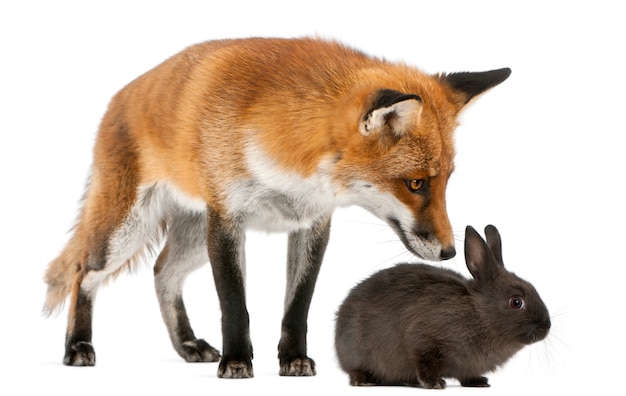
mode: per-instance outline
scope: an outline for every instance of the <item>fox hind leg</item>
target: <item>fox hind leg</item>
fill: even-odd
[[[91,341],[92,331],[91,327],[93,303],[93,294],[87,291],[81,290],[80,285],[82,277],[78,273],[72,291],[65,347],[65,353],[63,363],[69,366],[91,366],[95,365],[95,352]]]
[[[106,276],[104,272],[107,268],[107,250],[105,242],[98,242],[95,249],[91,249],[86,256],[85,263],[75,275],[71,291],[65,347],[65,354],[63,364],[71,366],[95,366],[95,353],[92,343],[92,316],[94,299],[98,288]]]
[[[154,186],[143,189],[128,199],[137,198],[127,211],[111,210],[104,217],[111,225],[119,215],[122,219],[117,227],[108,227],[96,222],[86,222],[84,218],[94,218],[88,208],[93,207],[86,201],[83,219],[76,230],[85,236],[87,248],[83,263],[74,278],[71,294],[66,339],[64,364],[75,366],[91,366],[95,364],[95,353],[91,341],[93,304],[98,288],[108,277],[117,272],[132,261],[145,247],[153,242],[161,227],[163,211],[161,199]]]
[[[166,244],[158,259],[154,270],[155,276],[155,286],[163,318],[169,333],[171,341],[177,353],[188,362],[215,362],[220,360],[220,353],[205,341],[195,337],[188,318],[182,296],[182,290],[186,276],[208,262],[208,257],[206,243],[206,213],[202,212],[188,211],[181,208],[173,208],[168,216],[168,235]]]

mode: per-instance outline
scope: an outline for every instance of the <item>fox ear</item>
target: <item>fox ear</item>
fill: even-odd
[[[450,87],[455,91],[464,95],[464,99],[462,105],[465,105],[475,97],[503,82],[511,75],[511,68],[500,69],[482,72],[462,72],[446,74],[439,74],[439,79]]]
[[[388,128],[395,136],[400,137],[404,135],[409,127],[419,120],[422,108],[422,100],[420,96],[412,94],[407,94],[388,89],[382,89],[377,92],[369,110],[366,113],[359,124],[359,131],[362,135],[367,136],[379,133]]]

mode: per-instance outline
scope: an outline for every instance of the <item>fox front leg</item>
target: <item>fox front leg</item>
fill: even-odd
[[[310,228],[293,232],[289,235],[287,288],[285,300],[285,311],[282,323],[281,337],[278,348],[280,369],[279,374],[283,376],[312,376],[316,374],[315,364],[313,360],[307,356],[307,346],[306,341],[308,313],[315,285],[325,251],[329,240],[330,224],[330,217],[327,217]]]
[[[211,265],[222,314],[223,353],[218,369],[218,378],[249,378],[254,376],[252,364],[253,353],[249,330],[249,317],[246,305],[245,290],[245,258],[244,254],[245,236],[243,229],[239,226],[223,218],[212,209],[207,208],[207,242],[208,254]]]

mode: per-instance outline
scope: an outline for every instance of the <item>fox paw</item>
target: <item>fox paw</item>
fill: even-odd
[[[291,359],[286,359],[280,362],[279,376],[316,376],[315,362],[311,358],[304,356],[306,357],[302,357]]]
[[[68,366],[95,366],[95,352],[93,347],[91,343],[82,341],[79,341],[66,346],[66,351],[63,363]]]
[[[218,368],[218,378],[230,378],[234,379],[245,378],[250,378],[254,377],[253,369],[251,361],[249,360],[244,361],[240,360],[233,360],[223,357]]]
[[[181,355],[185,360],[187,362],[216,362],[220,360],[221,356],[218,350],[209,345],[207,342],[202,339],[195,339],[197,340],[187,341],[182,344],[181,350]]]

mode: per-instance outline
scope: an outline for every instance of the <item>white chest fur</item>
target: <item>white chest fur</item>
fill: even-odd
[[[286,172],[281,168],[255,145],[248,145],[246,150],[247,166],[252,177],[234,183],[228,190],[228,205],[230,214],[235,217],[241,219],[246,227],[269,231],[288,231],[308,227],[320,217],[330,215],[336,207],[335,196],[335,188],[328,173],[331,161],[322,162],[316,173],[308,177],[303,177],[295,173]]]

